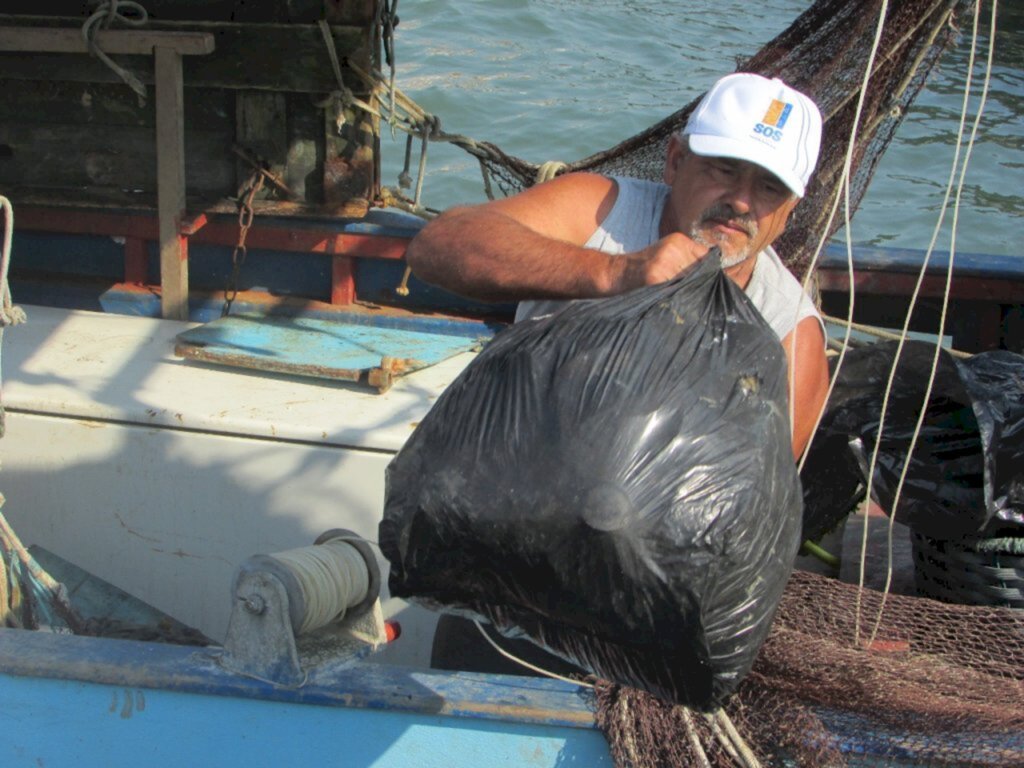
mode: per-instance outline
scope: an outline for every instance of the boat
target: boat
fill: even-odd
[[[3,764],[118,765],[136,761],[241,765],[313,759],[359,766],[612,765],[610,750],[596,723],[592,693],[568,681],[430,669],[436,614],[380,591],[380,622],[400,629],[398,640],[367,643],[357,654],[308,666],[300,685],[224,665],[221,654],[239,606],[235,589],[239,568],[257,554],[302,549],[339,526],[372,543],[384,504],[384,469],[446,387],[473,360],[477,348],[511,320],[511,307],[475,305],[405,275],[401,256],[424,219],[396,207],[379,209],[379,122],[352,107],[353,99],[384,107],[356,77],[356,68],[378,68],[389,4],[370,1],[330,4],[325,26],[320,2],[270,4],[245,22],[226,20],[226,3],[165,3],[146,31],[100,30],[97,44],[118,54],[148,87],[156,109],[140,106],[118,75],[86,55],[76,2],[41,17],[30,3],[14,3],[0,15],[0,80],[26,122],[0,126],[0,183],[15,202],[15,258],[9,284],[29,321],[3,332],[3,513],[40,559],[68,579],[83,570],[82,588],[116,593],[139,622],[177,628],[166,642],[0,629],[0,678],[11,720]],[[987,323],[952,331],[954,345],[973,350],[1013,343],[1012,312],[1024,294],[1024,269],[981,256],[958,269],[956,299],[990,312]],[[891,295],[904,295],[913,254],[863,250],[855,253],[855,276],[867,296],[855,320],[897,328]],[[829,250],[818,271],[826,306],[843,315],[845,255]],[[30,130],[33,112],[56,104],[66,112],[64,127],[44,136]],[[288,73],[247,52],[272,46],[305,64]],[[68,159],[70,128],[85,113],[106,128],[86,133]],[[308,94],[331,94],[337,111],[327,128]],[[182,633],[203,635],[213,646],[182,645]],[[281,149],[289,140],[309,149],[291,157]],[[864,742],[850,735],[844,748],[865,751]],[[42,160],[25,163],[22,144]]]

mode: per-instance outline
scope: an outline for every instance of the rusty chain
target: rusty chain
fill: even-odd
[[[254,219],[253,201],[257,193],[262,189],[265,177],[260,169],[256,169],[241,189],[238,198],[239,220],[239,236],[238,241],[232,252],[232,270],[225,291],[225,299],[221,314],[221,318],[228,316],[238,292],[238,280],[241,268],[245,261],[247,254],[246,238]]]

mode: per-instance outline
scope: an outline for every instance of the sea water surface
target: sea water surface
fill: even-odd
[[[443,130],[494,143],[510,154],[538,163],[548,160],[572,161],[611,147],[684,106],[790,24],[810,3],[785,0],[682,2],[666,0],[405,0],[399,7],[400,22],[395,35],[398,86],[429,112],[440,117]],[[971,18],[965,18],[958,44],[947,52],[884,155],[850,230],[854,244],[925,249],[933,236],[954,157],[968,65]],[[955,244],[957,252],[1020,255],[1024,221],[1024,2],[1003,0],[999,5],[990,91],[966,174]],[[436,208],[485,200],[478,162],[460,149],[431,143],[423,195],[426,204]],[[986,1],[967,119],[968,131],[977,111],[989,41]],[[404,133],[393,142],[384,130],[384,184],[395,185],[404,152]],[[952,212],[946,215],[936,249],[950,249]]]

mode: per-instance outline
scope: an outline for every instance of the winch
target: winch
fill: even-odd
[[[315,666],[328,665],[333,669],[348,666],[376,650],[395,636],[397,630],[384,622],[379,599],[381,580],[380,568],[368,542],[349,530],[333,529],[319,536],[312,546],[250,557],[236,571],[232,587],[233,605],[228,624],[221,664],[231,671],[276,684],[290,686],[301,685]]]

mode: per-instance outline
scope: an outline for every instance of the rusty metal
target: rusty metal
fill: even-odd
[[[379,367],[371,369],[367,372],[367,383],[382,393],[387,391],[393,384],[395,379],[410,370],[414,370],[423,367],[423,363],[413,359],[400,359],[386,356],[381,358],[381,362]]]
[[[225,300],[222,310],[222,317],[228,316],[238,291],[237,286],[241,268],[247,256],[246,238],[253,222],[254,214],[252,205],[256,194],[262,189],[265,177],[255,170],[247,183],[248,192],[239,195],[239,212],[238,216],[239,228],[238,240],[232,253],[232,270],[225,292]]]
[[[295,194],[281,178],[267,169],[266,163],[253,152],[237,144],[233,144],[231,148],[233,153],[247,165],[251,168],[254,173],[258,173],[278,191],[290,200],[301,200],[299,196]]]

